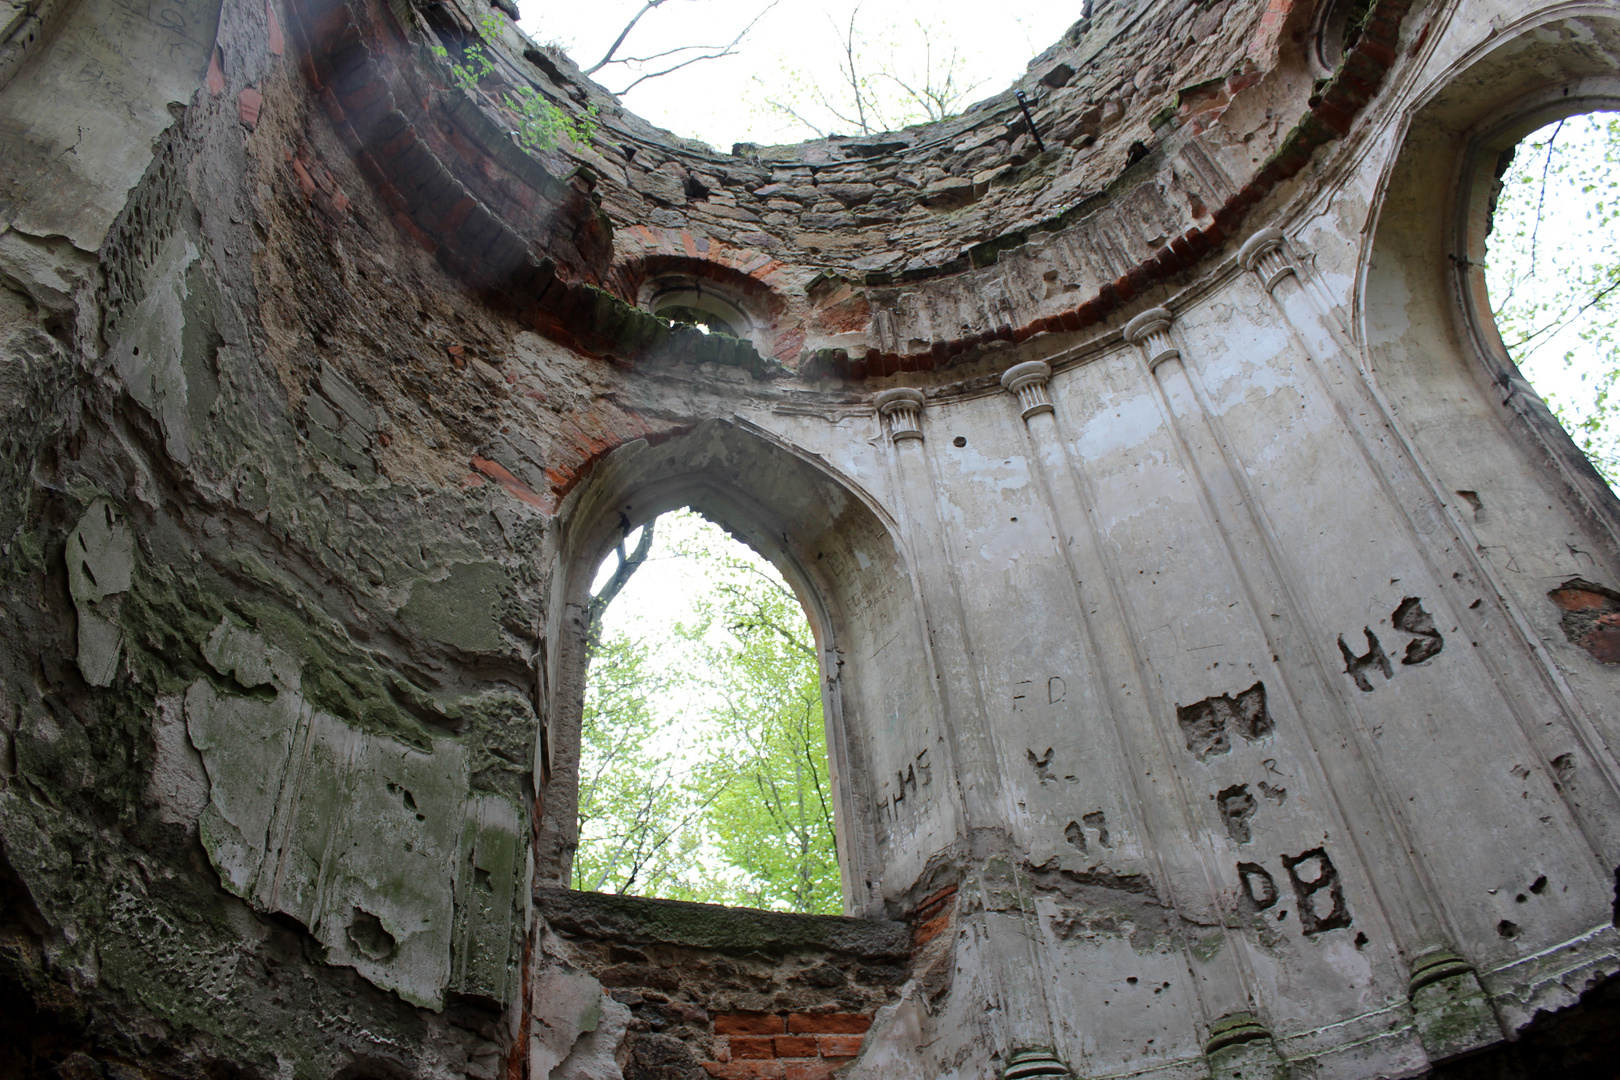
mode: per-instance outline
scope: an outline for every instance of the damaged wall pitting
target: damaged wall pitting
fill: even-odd
[[[1152,760],[1176,777],[1162,729],[1148,714],[1154,706],[1137,648],[1126,642],[1137,637],[1135,624],[1115,586],[1105,538],[1095,536],[1088,479],[1069,453],[1057,410],[1031,398],[1028,383],[1045,384],[1051,369],[1022,366],[1003,375],[1002,386],[1019,396],[1021,412],[1041,478],[1040,491],[1047,510],[1066,542],[1059,545],[1072,587],[1063,593],[1071,598],[1074,621],[1085,630],[1087,665],[1109,691],[1096,708],[1114,720],[1107,744],[1119,747],[1119,760]],[[1132,780],[1131,800],[1116,813],[1116,834],[1124,818],[1141,822],[1132,827],[1154,854],[1156,877],[1176,910],[1203,930],[1178,935],[1189,968],[1200,973],[1195,982],[1205,1025],[1213,1025],[1226,1015],[1246,1011],[1252,995],[1236,949],[1222,945],[1209,954],[1195,939],[1224,922],[1213,913],[1220,909],[1219,889],[1197,846],[1175,840],[1196,835],[1196,825],[1183,813],[1173,813],[1147,789],[1134,768],[1123,770]],[[1083,587],[1085,582],[1106,582],[1100,589]],[[1143,746],[1144,731],[1158,735]]]
[[[1401,942],[1401,951],[1411,964],[1421,965],[1425,956],[1447,950],[1446,940],[1455,940],[1459,930],[1436,919],[1444,909],[1420,865],[1406,858],[1413,845],[1388,795],[1376,799],[1382,808],[1355,805],[1368,795],[1389,791],[1389,780],[1377,774],[1377,756],[1364,742],[1360,753],[1334,753],[1335,737],[1325,732],[1313,738],[1316,748],[1311,760],[1321,763],[1329,791],[1337,792],[1333,800],[1343,806],[1347,795],[1349,820],[1361,820],[1374,816],[1396,827],[1383,835],[1381,857],[1363,857],[1378,896],[1401,898],[1394,906],[1379,901]],[[1216,473],[1237,479],[1238,497],[1230,500],[1244,509],[1225,515],[1228,521],[1253,528],[1246,539],[1226,543],[1239,569],[1247,553],[1267,552],[1269,557],[1258,580],[1270,582],[1271,598],[1251,610],[1296,611],[1290,623],[1307,626],[1321,624],[1303,613],[1310,609],[1302,602],[1310,591],[1277,582],[1301,582],[1300,571],[1287,569],[1286,551],[1255,509],[1258,504],[1242,479],[1246,474],[1242,463],[1222,465],[1217,458]],[[1373,721],[1355,722],[1346,708],[1341,684],[1337,694],[1323,694],[1319,674],[1329,669],[1320,653],[1323,634],[1318,630],[1308,635],[1319,655],[1280,669],[1286,684],[1288,670],[1303,670],[1318,675],[1317,687],[1290,687],[1289,700],[1316,699],[1341,716],[1341,728],[1362,733],[1377,724]],[[1405,659],[1418,664],[1438,654],[1441,638],[1417,598],[1406,598],[1390,618],[1398,629],[1419,635],[1409,646]],[[1487,1013],[1479,1013],[1469,1029],[1449,1026],[1441,1037],[1438,1026],[1421,1025],[1433,1056],[1496,1040],[1497,1027]],[[1269,293],[1287,276],[1300,285],[1303,275],[1273,254],[1279,249],[1275,237],[1260,236],[1243,253],[1242,261],[1260,275]],[[1188,383],[1199,409],[1215,428],[1206,437],[1192,436],[1189,442],[1221,447],[1224,455],[1231,453],[1232,440],[1220,432],[1205,389],[1195,380]],[[1288,658],[1297,636],[1276,633],[1284,626],[1268,619],[1260,624],[1275,654]],[[1345,829],[1358,848],[1365,843],[1365,831]],[[1308,708],[1300,710],[1308,731],[1319,710]],[[1394,871],[1394,880],[1378,884],[1378,871]],[[1471,973],[1459,977],[1477,990],[1478,984]],[[1412,535],[1421,547],[1425,540],[1414,531]],[[1476,992],[1471,994],[1477,1009],[1481,999]],[[1239,579],[1252,580],[1240,568]],[[1263,257],[1272,254],[1269,264]]]

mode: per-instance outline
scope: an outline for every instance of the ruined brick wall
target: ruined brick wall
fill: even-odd
[[[1494,159],[1531,115],[1619,102],[1620,27],[1609,10],[1545,2],[1099,2],[1016,85],[953,119],[875,138],[715,151],[646,126],[560,59],[509,33],[487,90],[467,93],[430,49],[472,32],[477,3],[61,0],[21,9],[0,49],[0,339],[6,343],[0,477],[0,1072],[72,1076],[775,1077],[1408,1075],[1483,1050],[1503,1076],[1591,1060],[1620,960],[1613,905],[1620,854],[1620,675],[1610,639],[1620,591],[1620,508],[1505,357],[1480,282]],[[601,554],[625,529],[679,504],[707,512],[775,561],[805,601],[821,650],[848,919],[802,919],[566,895],[583,680],[585,591]],[[503,81],[603,117],[592,145],[522,152],[498,103]],[[747,340],[670,325],[643,308],[671,280],[703,281],[748,318]]]
[[[762,1077],[822,1080],[855,1060],[877,1010],[893,1003],[911,974],[912,933],[904,923],[764,913],[662,900],[610,897],[550,887],[537,893],[547,932],[541,947],[557,965],[534,1000],[548,1064],[539,1068],[559,1077],[590,1075],[592,1067],[613,1059],[629,1077],[685,1076],[699,1069],[720,1080]],[[582,1032],[577,1020],[581,999],[588,1005],[602,1000],[602,1017]]]

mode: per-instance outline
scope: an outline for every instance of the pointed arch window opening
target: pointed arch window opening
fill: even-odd
[[[795,911],[839,914],[842,900],[818,644],[805,608],[774,566],[719,525],[690,510],[677,510],[624,534],[599,567],[592,585],[590,645],[579,761],[579,837],[566,880],[573,888]]]
[[[1612,489],[1620,485],[1620,327],[1620,196],[1620,111],[1588,111],[1539,124],[1499,154],[1487,211],[1485,277],[1491,316],[1507,354]]]

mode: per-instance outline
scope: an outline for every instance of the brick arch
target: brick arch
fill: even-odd
[[[783,364],[795,363],[805,340],[804,321],[794,306],[788,302],[781,277],[783,265],[770,256],[744,248],[733,248],[707,238],[700,241],[681,231],[672,235],[660,235],[658,247],[616,262],[608,277],[607,285],[614,294],[632,306],[639,306],[646,284],[664,276],[686,276],[712,284],[760,324],[769,328],[769,346],[760,350]]]

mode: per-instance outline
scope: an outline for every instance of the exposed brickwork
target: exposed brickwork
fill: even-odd
[[[854,1057],[859,1053],[864,1037],[860,1035],[823,1035],[816,1039],[818,1055],[828,1058]]]
[[[779,1015],[766,1013],[732,1013],[714,1016],[713,1021],[715,1034],[724,1035],[771,1035],[786,1032],[785,1018]]]
[[[782,1058],[795,1057],[815,1057],[821,1054],[815,1037],[805,1036],[778,1036],[773,1041],[775,1055]]]
[[[544,888],[536,894],[557,943],[573,968],[594,974],[615,1000],[631,1010],[630,1032],[677,1038],[712,1077],[825,1077],[857,1056],[877,1010],[893,1001],[908,975],[906,926],[900,923],[751,911],[669,901],[599,896]]]
[[[1561,625],[1568,640],[1586,651],[1596,660],[1605,664],[1620,664],[1620,593],[1577,577],[1547,595],[1562,612]]]
[[[788,1016],[788,1031],[793,1032],[823,1034],[862,1034],[870,1028],[871,1020],[870,1016],[848,1013],[793,1013]]]
[[[757,1059],[771,1059],[777,1056],[775,1039],[767,1037],[733,1036],[728,1039],[729,1057],[734,1060]]]
[[[714,1017],[713,1059],[702,1063],[709,1075],[725,1080],[735,1077],[777,1076],[807,1080],[823,1080],[857,1057],[873,1018],[869,1014],[829,1012],[825,1013],[756,1014],[722,1014]],[[780,1031],[784,1028],[801,1034],[753,1034],[767,1030]]]

